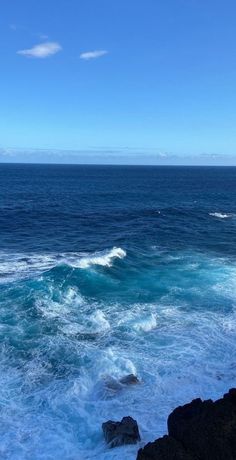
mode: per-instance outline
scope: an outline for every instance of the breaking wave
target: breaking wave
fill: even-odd
[[[213,213],[209,213],[210,216],[222,219],[226,219],[232,217],[232,214],[226,213],[215,212]]]
[[[79,268],[88,268],[92,266],[93,265],[97,265],[110,267],[112,264],[114,258],[123,259],[126,255],[126,251],[120,248],[114,247],[111,251],[98,252],[90,256],[86,256],[76,260],[77,259],[73,260],[72,258],[68,259],[68,263],[74,267]]]
[[[110,266],[113,260],[125,257],[125,251],[120,248],[87,255],[66,255],[44,259],[31,257],[37,269],[43,259],[43,267],[53,265],[56,269],[38,273],[16,283],[1,285],[2,297],[0,316],[0,340],[7,336],[0,358],[0,377],[2,432],[0,454],[12,460],[34,458],[38,460],[47,458],[92,460],[96,458],[118,460],[135,458],[138,446],[122,447],[111,452],[104,444],[101,428],[102,423],[112,417],[118,420],[127,415],[133,416],[138,422],[143,443],[165,434],[167,414],[176,406],[195,397],[217,397],[234,383],[236,376],[236,367],[233,359],[236,340],[235,314],[236,285],[235,281],[236,266],[225,259],[209,257],[192,252],[160,253],[152,249],[146,257],[141,253],[123,266],[118,265],[114,275],[111,270],[84,270],[92,266]],[[125,386],[120,384],[121,379],[131,373],[136,375],[140,381],[140,385]],[[73,268],[74,261],[80,270],[68,269],[68,261]]]
[[[93,266],[111,267],[115,259],[122,259],[126,257],[126,251],[123,249],[118,247],[114,247],[110,250],[100,251],[91,254],[85,253],[36,254],[14,254],[0,253],[0,283],[21,279],[41,273],[63,264],[76,268],[87,269]]]

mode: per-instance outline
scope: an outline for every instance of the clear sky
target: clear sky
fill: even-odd
[[[0,47],[1,59],[0,90],[0,161],[21,161],[156,164],[236,164],[236,0],[1,0],[0,11]]]

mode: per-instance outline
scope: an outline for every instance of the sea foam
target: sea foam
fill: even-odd
[[[114,247],[110,250],[97,251],[94,253],[87,253],[79,252],[63,253],[33,254],[30,253],[26,254],[12,254],[0,253],[0,283],[3,283],[31,277],[54,268],[62,264],[75,268],[87,269],[93,266],[111,267],[113,263],[114,259],[122,259],[126,257],[126,251],[123,249],[118,247]]]
[[[210,216],[222,219],[224,219],[232,217],[232,214],[226,213],[215,212],[213,213],[209,213]]]
[[[123,259],[126,255],[126,251],[121,248],[113,247],[113,249],[109,251],[98,252],[90,256],[86,256],[78,259],[77,261],[69,262],[73,267],[78,268],[88,268],[94,265],[106,266],[109,267],[112,265],[113,259]]]
[[[143,444],[166,434],[166,422],[168,415],[177,405],[185,403],[196,397],[216,398],[234,384],[236,376],[234,359],[236,338],[234,301],[236,297],[235,282],[236,266],[224,259],[192,252],[176,251],[171,262],[166,254],[158,255],[152,250],[147,258],[139,252],[139,258],[132,260],[133,265],[138,262],[138,270],[131,270],[128,263],[117,267],[116,278],[118,289],[113,296],[113,290],[108,288],[112,270],[102,270],[102,277],[94,264],[81,269],[71,269],[68,263],[69,255],[64,253],[60,258],[53,257],[56,268],[31,278],[12,285],[2,285],[2,303],[0,313],[2,328],[0,332],[1,338],[8,337],[1,352],[0,374],[2,433],[0,454],[12,460],[49,459],[69,460],[73,458],[84,460],[133,460],[140,445],[122,447],[112,451],[105,446],[101,428],[102,423],[112,418],[116,421],[129,414],[138,421]],[[119,386],[120,378],[132,373],[138,376],[141,385]],[[73,253],[72,257],[80,261],[84,258],[97,257],[98,252],[90,255]],[[98,253],[99,257],[110,255],[110,250]]]

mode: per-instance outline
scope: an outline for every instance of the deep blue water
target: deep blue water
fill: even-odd
[[[101,428],[102,421],[130,415],[138,420],[143,444],[165,433],[168,413],[176,406],[197,396],[216,398],[235,384],[236,372],[235,354],[236,346],[236,168],[190,167],[141,167],[26,165],[0,165],[0,437],[0,457],[6,459],[39,460],[134,459],[139,445],[109,450],[104,443]],[[136,374],[142,383],[128,388],[118,384],[119,379],[130,372]]]

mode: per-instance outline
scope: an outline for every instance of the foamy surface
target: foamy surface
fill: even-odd
[[[0,458],[6,460],[134,460],[140,446],[166,433],[166,420],[172,409],[195,398],[218,398],[235,384],[236,374],[236,232],[236,168],[100,167],[84,166],[0,165],[0,439]],[[127,415],[134,417],[139,424],[142,441],[137,445],[108,450],[100,425],[109,419],[118,420]],[[119,380],[132,372],[141,382],[137,385],[123,386]]]
[[[195,253],[180,253],[157,256],[156,249],[151,249],[147,259],[143,256],[135,276],[129,266],[130,253],[121,247],[101,252],[88,255],[27,255],[23,264],[19,254],[13,262],[9,257],[5,262],[8,266],[7,280],[2,284],[1,326],[0,331],[2,341],[0,382],[1,394],[1,456],[8,459],[29,458],[90,459],[94,458],[133,459],[138,448],[144,443],[165,433],[168,413],[176,406],[198,396],[204,398],[217,397],[235,382],[236,370],[234,359],[236,336],[235,296],[236,292],[236,266],[221,258],[211,258]],[[118,420],[126,415],[132,415],[139,423],[142,439],[140,445],[108,450],[102,437],[101,424],[111,418]],[[119,387],[119,379],[130,373],[137,375],[141,383],[131,387]],[[96,285],[97,297],[93,294]]]

